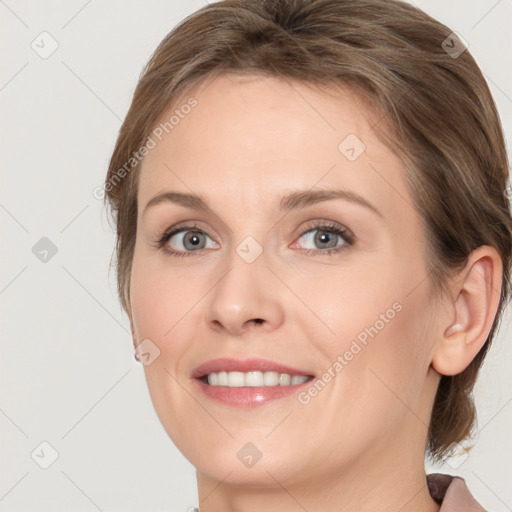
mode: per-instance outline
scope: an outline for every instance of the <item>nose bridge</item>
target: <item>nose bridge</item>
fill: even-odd
[[[262,247],[251,237],[246,237],[232,252],[224,261],[223,271],[219,272],[220,277],[209,294],[206,313],[206,321],[213,327],[222,328],[233,334],[240,334],[255,323],[264,324],[267,329],[277,327],[282,323],[284,316],[283,306],[275,289],[276,285],[274,275],[267,269],[268,258]]]

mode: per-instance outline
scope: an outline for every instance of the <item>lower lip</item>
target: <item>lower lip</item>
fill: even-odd
[[[232,406],[244,408],[250,408],[258,406],[280,398],[284,398],[296,394],[303,388],[309,385],[313,379],[300,384],[285,386],[266,386],[244,387],[210,386],[199,379],[195,379],[201,390],[206,396],[213,400]]]

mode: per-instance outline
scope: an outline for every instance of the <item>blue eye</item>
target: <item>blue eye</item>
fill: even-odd
[[[330,221],[322,221],[322,223],[314,225],[303,231],[297,241],[304,240],[297,245],[306,255],[326,255],[339,252],[352,245],[355,239],[350,230]],[[190,225],[175,228],[165,233],[154,244],[156,248],[163,250],[172,256],[192,256],[204,249],[214,249],[220,246],[198,226]]]
[[[352,244],[352,239],[346,229],[343,229],[334,225],[324,225],[320,226],[317,226],[304,232],[298,240],[304,240],[304,244],[300,248],[305,249],[308,254],[312,252],[317,253],[325,253],[329,254],[340,250],[346,246]]]
[[[165,234],[159,242],[162,246],[167,243],[171,249],[170,253],[182,253],[191,252],[203,249],[215,248],[217,246],[210,237],[201,231],[182,228]]]

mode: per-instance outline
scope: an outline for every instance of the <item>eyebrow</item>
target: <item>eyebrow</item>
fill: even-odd
[[[345,200],[367,208],[377,215],[383,217],[382,213],[371,203],[363,197],[354,192],[340,189],[324,189],[320,190],[301,190],[292,192],[282,197],[280,201],[279,210],[282,212],[288,212],[310,206],[322,202],[337,199]],[[145,206],[143,214],[150,208],[162,203],[170,202],[174,204],[202,211],[206,211],[210,210],[209,203],[201,195],[169,191],[157,195],[150,200]]]

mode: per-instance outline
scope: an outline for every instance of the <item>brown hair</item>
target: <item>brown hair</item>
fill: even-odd
[[[137,228],[137,177],[143,147],[159,118],[186,90],[212,74],[229,72],[268,75],[324,87],[332,83],[351,88],[382,117],[373,128],[404,162],[408,188],[425,228],[427,265],[436,298],[447,292],[448,278],[464,267],[471,252],[482,245],[494,246],[502,258],[504,270],[499,308],[485,345],[467,368],[458,375],[441,377],[430,420],[427,450],[433,460],[440,460],[449,450],[451,444],[469,438],[476,416],[472,392],[479,369],[494,335],[511,291],[510,274],[512,243],[512,222],[507,194],[508,164],[502,128],[490,91],[474,59],[447,27],[413,6],[397,0],[225,0],[206,6],[179,23],[162,41],[143,70],[130,107],[120,131],[105,181],[106,201],[110,203],[117,230],[116,260],[119,296],[124,309],[130,315],[129,283]],[[459,49],[460,56],[449,51],[450,47]]]

